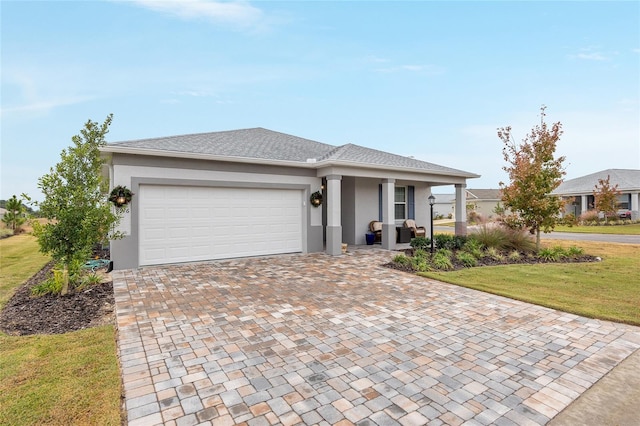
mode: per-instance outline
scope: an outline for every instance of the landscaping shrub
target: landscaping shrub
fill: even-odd
[[[471,210],[467,212],[467,222],[472,225],[484,223],[484,219],[481,214],[474,210]]]
[[[459,251],[456,256],[457,260],[461,262],[465,267],[472,267],[477,266],[477,259],[472,253],[465,251]]]
[[[426,250],[430,248],[431,242],[430,238],[422,237],[416,237],[410,240],[410,246],[415,249],[419,249]]]
[[[469,237],[474,239],[480,243],[485,247],[490,248],[494,248],[498,250],[502,250],[508,247],[508,230],[504,226],[493,224],[485,224],[472,232]]]
[[[452,252],[446,249],[439,249],[434,255],[432,259],[432,264],[436,269],[445,270],[449,270],[453,269],[453,264],[451,260]]]
[[[565,257],[564,249],[560,247],[556,246],[554,247],[546,248],[542,249],[538,252],[538,256],[543,259],[547,261],[557,261],[564,257]]]
[[[515,250],[511,250],[508,255],[508,259],[511,261],[517,261],[521,260],[522,256],[522,255],[519,251]]]
[[[411,259],[405,255],[403,254],[398,254],[393,258],[393,262],[394,262],[400,265],[407,265],[411,263]]]
[[[567,255],[571,257],[575,257],[580,256],[584,254],[584,249],[575,246],[571,246],[565,251]]]
[[[483,253],[482,251],[483,247],[481,243],[477,240],[473,238],[468,238],[463,247],[462,250],[470,254],[477,259],[483,258]]]
[[[562,219],[560,223],[570,227],[577,226],[578,224],[578,220],[575,215],[570,213],[571,214],[566,214]]]
[[[434,237],[435,246],[439,249],[444,249],[452,251],[455,250],[460,250],[464,245],[468,238],[467,236],[458,235],[442,234],[436,234]]]
[[[499,250],[494,247],[490,247],[486,249],[486,255],[490,257],[492,259],[498,261],[502,261],[506,258],[505,257]]]
[[[589,226],[589,225],[593,226],[598,224],[600,219],[598,214],[595,210],[591,210],[581,214],[579,217],[579,222],[583,225]]]
[[[535,241],[532,236],[528,231],[520,230],[508,229],[506,234],[508,239],[507,244],[507,248],[518,251],[524,253],[534,253],[536,249],[536,245]]]

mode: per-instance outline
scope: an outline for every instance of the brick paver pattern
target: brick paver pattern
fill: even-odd
[[[525,425],[544,424],[640,346],[640,328],[585,318],[431,280],[381,266],[394,255],[385,250],[357,250],[336,258],[323,254],[295,255],[153,267],[114,272],[119,349],[125,396],[125,407],[130,425],[187,425],[206,424],[291,425],[297,424],[418,425]]]

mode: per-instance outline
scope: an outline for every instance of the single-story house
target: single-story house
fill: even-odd
[[[405,219],[415,219],[418,225],[428,227],[430,222],[428,198],[433,186],[454,185],[456,189],[456,234],[466,234],[465,192],[466,180],[480,175],[352,144],[335,146],[261,128],[248,129],[166,137],[110,143],[101,148],[111,186],[124,186],[134,192],[119,228],[125,237],[111,242],[111,253],[115,269],[126,269],[149,265],[299,252],[306,253],[324,251],[332,255],[340,255],[342,243],[354,245],[364,244],[371,220],[382,221],[382,248],[395,249],[397,227],[401,227]]]
[[[489,219],[496,216],[495,209],[499,204],[503,206],[501,199],[501,189],[466,189],[465,193],[466,199],[466,210],[473,210],[484,218]],[[453,193],[443,193],[441,194],[435,194],[434,215],[440,215],[447,218],[450,214],[452,218],[455,214],[455,205],[456,195]]]
[[[636,220],[639,218],[640,170],[634,169],[608,169],[584,176],[564,181],[553,193],[560,196],[567,201],[565,205],[565,214],[574,214],[577,218],[581,214],[594,209],[594,197],[593,193],[600,180],[606,180],[609,176],[609,184],[612,186],[618,185],[618,189],[621,193],[618,198],[619,209],[629,209],[632,213],[632,219]]]

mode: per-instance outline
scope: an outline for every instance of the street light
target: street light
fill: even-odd
[[[435,203],[435,198],[432,193],[428,198],[430,207],[430,230],[431,254],[433,254],[434,250],[433,229],[434,224],[433,215],[433,207]]]

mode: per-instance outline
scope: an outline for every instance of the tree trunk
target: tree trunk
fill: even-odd
[[[65,263],[63,267],[63,272],[62,270],[63,278],[63,282],[61,291],[61,295],[65,295],[68,294],[69,288],[69,274],[68,265]]]
[[[539,252],[540,250],[540,239],[541,241],[540,229],[536,229],[536,251]]]

